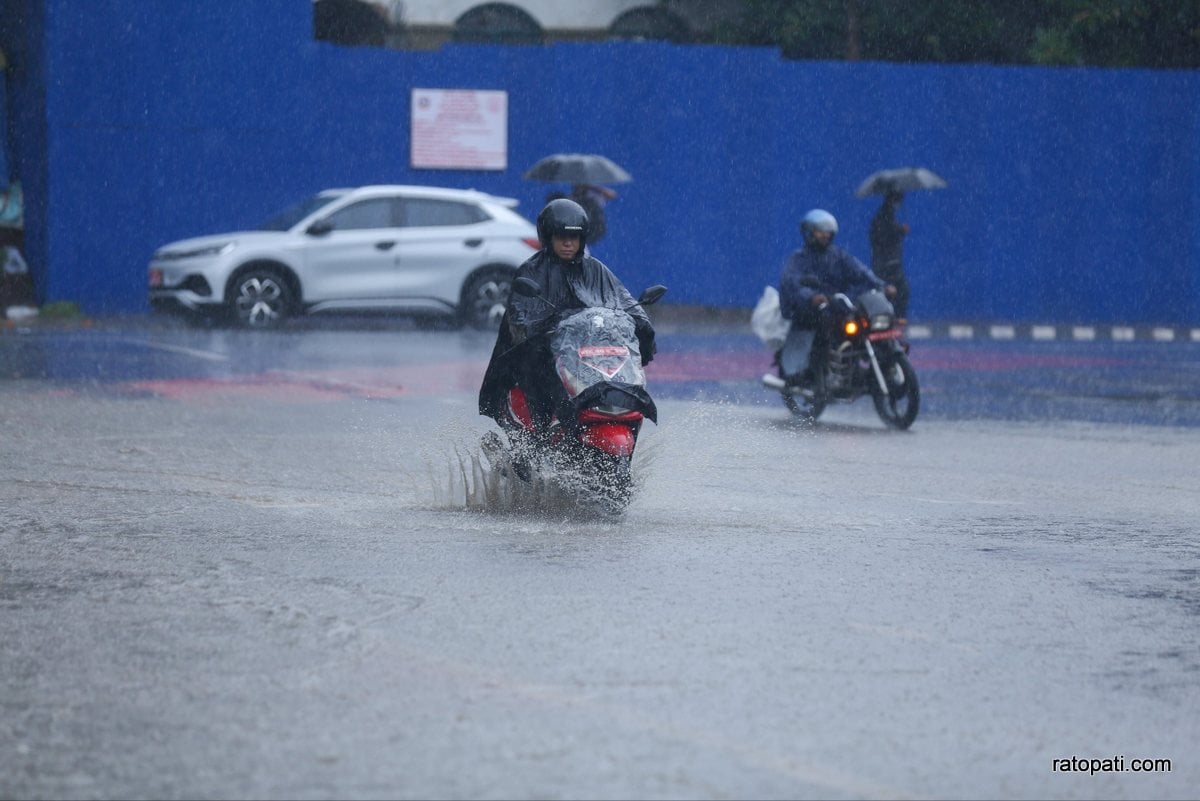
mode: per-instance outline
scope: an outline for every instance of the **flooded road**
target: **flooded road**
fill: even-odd
[[[866,400],[830,409],[814,427],[798,426],[755,380],[770,361],[736,332],[667,331],[649,377],[662,424],[645,430],[635,462],[636,496],[622,520],[590,520],[554,504],[521,512],[490,507],[474,466],[488,421],[475,415],[474,394],[491,342],[487,336],[406,328],[312,328],[271,336],[128,325],[0,336],[0,707],[0,794],[6,797],[521,798],[1191,797],[1199,783],[1200,695],[1200,504],[1193,345],[914,343],[925,395],[922,415],[909,433],[885,430]],[[1063,771],[1070,758],[1109,760],[1114,770]]]

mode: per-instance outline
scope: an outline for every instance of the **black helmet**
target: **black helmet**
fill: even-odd
[[[538,215],[537,226],[539,240],[544,247],[550,248],[552,244],[551,240],[554,235],[580,236],[580,249],[587,243],[590,225],[587,213],[578,203],[566,198],[559,198],[549,202]]]

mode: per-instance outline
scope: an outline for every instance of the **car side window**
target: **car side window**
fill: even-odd
[[[374,198],[353,203],[331,214],[329,220],[337,231],[390,228],[397,226],[397,207],[393,198]]]
[[[404,210],[402,221],[404,227],[458,226],[478,223],[490,219],[489,215],[481,208],[473,204],[447,200],[424,198],[408,198],[403,201]]]

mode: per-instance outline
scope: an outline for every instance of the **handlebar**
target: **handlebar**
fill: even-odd
[[[855,305],[845,293],[834,293],[832,300],[839,303],[845,311],[854,311]],[[828,298],[816,307],[820,311],[824,311],[830,306],[831,302]]]
[[[569,312],[581,311],[587,308],[577,309],[563,309],[546,298],[541,294],[542,288],[537,282],[527,277],[519,277],[512,282],[512,292],[525,297],[536,298],[546,304],[558,314],[560,318],[555,324],[531,336],[527,337],[504,352],[506,355],[532,339],[545,337],[554,333],[561,321],[561,316]],[[660,284],[649,287],[643,291],[639,297],[630,304],[613,310],[625,312],[639,305],[650,305],[660,300],[668,290],[666,286]]]

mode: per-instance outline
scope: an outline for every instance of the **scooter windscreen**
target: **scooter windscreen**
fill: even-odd
[[[591,386],[603,382],[631,385],[644,385],[645,377],[633,318],[623,311],[606,308],[588,308],[571,315],[560,322],[551,338],[551,348],[556,360],[557,371],[570,397],[574,398]]]

